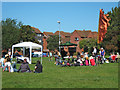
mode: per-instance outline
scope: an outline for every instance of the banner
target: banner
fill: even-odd
[[[105,35],[107,32],[107,28],[110,24],[109,23],[110,18],[106,18],[110,15],[108,14],[104,14],[104,12],[101,8],[100,11],[99,20],[98,33],[98,43],[102,42],[104,37],[105,37]]]

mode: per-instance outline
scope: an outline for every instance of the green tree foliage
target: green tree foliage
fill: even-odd
[[[36,35],[34,31],[31,27],[32,26],[26,25],[22,25],[20,29],[20,41],[26,42],[24,41],[29,41],[37,43],[39,43],[35,37],[36,37]]]
[[[11,48],[12,45],[18,42],[19,42],[20,37],[19,33],[20,35],[20,31],[19,31],[21,24],[21,22],[17,23],[16,19],[12,19],[8,18],[4,21],[2,19],[1,25],[2,23],[2,49],[6,49]]]
[[[92,51],[91,51],[94,46],[98,48],[99,50],[100,47],[101,46],[97,44],[97,39],[89,38],[88,39],[84,39],[79,42],[79,46],[82,50],[83,47],[84,50],[84,52],[87,47],[88,49],[89,54],[91,54]]]
[[[18,22],[18,24],[16,19],[12,19],[8,18],[4,21],[3,19],[1,23],[2,27],[2,49],[7,49],[11,48],[13,44],[19,43],[21,41],[25,41],[23,42],[28,41],[29,41],[37,43],[39,43],[35,37],[37,36],[34,31],[31,27],[32,26],[26,25],[24,25],[20,22]]]
[[[114,10],[112,7],[112,11],[108,12],[109,16],[111,19],[109,23],[110,23],[110,27],[109,25],[108,30],[102,43],[102,44],[108,52],[117,51],[119,51],[120,53],[119,49],[120,51],[120,6],[119,8],[115,7]]]
[[[49,50],[54,50],[59,48],[59,36],[57,35],[52,35],[54,36],[50,36],[47,40],[47,46]]]

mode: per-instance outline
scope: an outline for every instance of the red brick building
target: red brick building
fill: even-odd
[[[49,50],[47,48],[47,38],[55,34],[52,32],[43,32],[44,36],[43,37],[43,50],[44,52],[48,52]]]
[[[64,43],[71,41],[69,42],[76,44],[77,44],[76,51],[77,52],[81,52],[81,49],[79,47],[79,42],[84,39],[89,38],[93,38],[97,39],[98,33],[97,32],[93,32],[90,30],[75,30],[75,31],[71,33],[62,31],[60,31],[61,40],[61,44]],[[48,38],[53,35],[59,35],[59,31],[54,32],[56,33],[50,32],[43,32],[43,36],[44,34],[43,39],[43,50],[44,52],[48,52],[49,50],[47,48],[47,38]]]
[[[62,31],[60,31],[61,41],[61,43],[65,43],[69,41],[70,41],[70,39],[71,33]],[[57,31],[53,34],[55,35],[59,35],[59,31]]]
[[[84,39],[89,38],[93,38],[97,39],[97,37],[98,33],[96,32],[91,32],[91,30],[82,30],[84,31],[80,30],[76,30],[73,32],[72,33],[70,37],[70,42],[76,44],[77,44],[76,52],[81,52],[81,49],[79,47],[79,42]]]
[[[31,27],[35,32],[37,36],[35,38],[38,40],[39,44],[43,46],[43,34],[38,28],[32,27]]]

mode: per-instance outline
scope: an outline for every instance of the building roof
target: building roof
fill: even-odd
[[[70,38],[68,38],[64,37],[66,38],[61,38],[62,43],[66,43],[66,42],[70,41]]]
[[[71,33],[62,31],[60,31],[61,39],[62,43],[66,43],[66,42],[70,41],[70,39]],[[53,34],[55,35],[59,35],[59,31],[57,31]]]
[[[74,33],[76,31],[78,34],[79,35],[82,37],[88,37],[89,34],[91,34],[91,30],[82,30],[84,31],[80,30],[75,30]]]
[[[61,31],[60,30],[60,34],[66,36],[70,36],[71,34],[72,33]],[[53,34],[55,35],[59,35],[59,31],[57,31]]]
[[[98,34],[98,32],[93,32],[90,30],[76,30],[73,32],[77,32],[80,37],[86,37],[97,38]]]
[[[53,32],[43,32],[43,34],[47,36],[54,35]]]
[[[31,27],[34,31],[35,29],[35,33],[42,33],[38,28],[32,27]]]

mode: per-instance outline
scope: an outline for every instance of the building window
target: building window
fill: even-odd
[[[81,37],[83,39],[88,37]]]
[[[75,37],[75,41],[79,41],[79,38],[77,37]]]
[[[70,36],[65,36],[65,38],[70,38]]]

